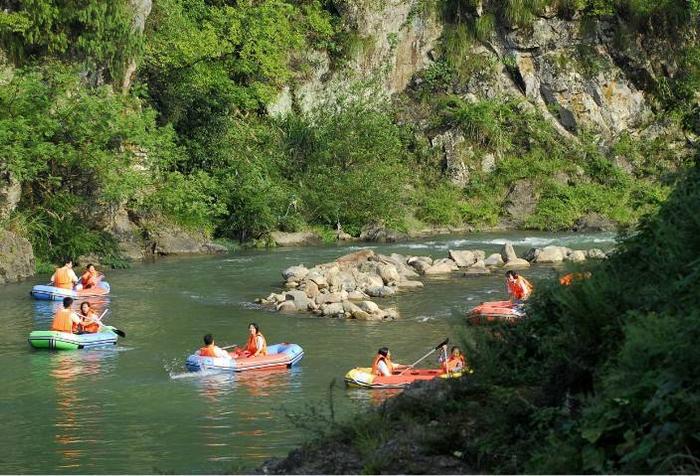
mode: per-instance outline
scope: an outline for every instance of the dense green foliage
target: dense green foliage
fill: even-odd
[[[617,16],[621,42],[635,34],[681,36],[697,17],[697,2],[585,1],[575,2],[515,1],[485,2],[482,15],[475,15],[475,3],[466,0],[416,1],[410,15],[441,13],[446,26],[440,45],[441,57],[420,75],[420,85],[398,100],[387,100],[375,81],[363,82],[340,98],[318,99],[313,111],[301,112],[296,103],[283,119],[266,113],[285,86],[305,81],[317,66],[310,50],[328,51],[331,71],[338,72],[354,58],[373,49],[372,37],[364,37],[341,14],[344,8],[329,0],[214,1],[196,0],[160,0],[154,3],[143,34],[136,33],[129,1],[8,0],[0,3],[0,58],[19,70],[1,70],[0,155],[6,160],[0,173],[21,181],[23,193],[19,208],[7,224],[31,238],[40,261],[94,251],[110,255],[116,251],[107,224],[113,211],[126,209],[136,218],[156,218],[224,239],[264,241],[269,231],[314,228],[328,233],[339,226],[356,236],[367,223],[380,222],[397,229],[427,225],[473,225],[486,228],[504,221],[514,185],[528,184],[538,205],[521,226],[553,230],[572,227],[585,214],[595,213],[627,225],[663,201],[673,184],[672,172],[685,166],[681,157],[664,146],[664,136],[647,142],[625,135],[604,146],[584,131],[576,141],[563,138],[543,116],[513,99],[498,98],[470,102],[460,98],[460,87],[468,81],[488,80],[500,67],[515,68],[511,56],[495,60],[481,54],[467,54],[469,46],[487,40],[507,23],[525,28],[542,9],[555,6],[563,17],[576,9],[592,20]],[[677,53],[679,73],[650,85],[659,110],[682,128],[700,129],[694,98],[700,81],[700,52],[690,46]],[[463,188],[448,182],[442,154],[429,140],[448,128],[463,131],[470,183]],[[600,67],[592,49],[583,43],[572,60],[584,74],[595,75]],[[121,92],[127,65],[139,64],[131,90]],[[430,117],[420,125],[406,109],[426,108]],[[490,157],[495,168],[489,173],[480,164]],[[382,2],[368,2],[367,8],[379,8]]]
[[[415,389],[368,413],[339,424],[318,408],[314,420],[328,424],[323,438],[307,445],[302,456],[289,462],[289,470],[311,458],[314,469],[332,471],[333,454],[356,455],[367,473],[391,472],[399,467],[408,472],[433,472],[436,468],[420,464],[423,460],[457,459],[453,466],[468,472],[518,474],[619,474],[698,473],[700,419],[695,411],[700,395],[698,376],[700,357],[696,343],[700,333],[700,275],[698,268],[700,221],[700,161],[681,182],[657,214],[644,218],[635,234],[622,238],[615,254],[604,262],[587,266],[593,277],[562,287],[557,280],[536,282],[536,291],[527,307],[528,317],[516,325],[471,328],[466,333],[467,357],[476,372],[457,381],[437,382],[427,388]]]

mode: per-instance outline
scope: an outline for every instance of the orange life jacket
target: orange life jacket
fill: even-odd
[[[393,363],[389,357],[386,357],[380,354],[377,354],[374,359],[372,363],[372,375],[382,376],[383,374],[379,371],[378,366],[381,361],[384,361],[390,373],[393,373],[394,369]]]
[[[534,287],[528,280],[521,276],[519,276],[514,282],[508,281],[508,288],[510,293],[514,299],[520,300],[525,298],[526,296],[529,297]]]
[[[466,368],[466,362],[463,355],[455,356],[451,355],[445,363],[445,368],[447,372],[453,372],[462,370]]]
[[[267,355],[267,349],[266,340],[262,333],[258,332],[255,336],[251,334],[249,335],[245,350],[253,356],[258,350],[257,343],[257,337],[261,337],[263,345],[262,346],[262,350],[259,355]]]
[[[214,350],[214,345],[212,344],[211,346],[207,346],[201,347],[199,351],[199,355],[203,357],[217,357],[217,356]]]
[[[54,277],[54,286],[59,288],[66,289],[73,289],[73,284],[71,278],[69,274],[69,270],[66,266],[56,269]]]
[[[81,282],[84,289],[88,289],[97,286],[97,271],[94,274],[86,270],[81,277]]]
[[[560,278],[560,284],[566,286],[571,285],[573,281],[586,279],[591,275],[586,273],[569,273]]]
[[[73,333],[77,330],[77,326],[72,320],[72,310],[64,308],[57,311],[54,317],[51,328],[52,331],[56,331],[69,333]]]
[[[86,324],[82,325],[83,332],[90,333],[95,333],[99,332],[100,327],[99,323],[95,322],[91,322]],[[85,320],[87,319],[92,320],[96,320],[98,316],[94,311],[90,311],[87,316],[80,316]]]

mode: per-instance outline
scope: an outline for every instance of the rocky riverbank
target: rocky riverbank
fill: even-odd
[[[399,311],[393,307],[383,308],[371,299],[389,297],[401,292],[423,288],[424,284],[419,278],[440,275],[449,275],[461,272],[463,276],[487,274],[499,270],[530,268],[531,264],[553,264],[605,258],[606,254],[601,249],[575,250],[561,246],[549,246],[542,248],[531,248],[522,258],[518,257],[511,243],[505,243],[500,252],[488,255],[482,250],[448,250],[448,257],[436,259],[428,256],[407,256],[396,253],[389,255],[379,254],[370,249],[365,249],[342,256],[331,262],[319,264],[309,268],[301,264],[282,270],[285,291],[270,294],[255,301],[285,313],[309,312],[320,316],[375,321],[399,319]]]

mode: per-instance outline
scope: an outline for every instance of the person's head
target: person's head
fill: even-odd
[[[518,275],[516,271],[512,270],[508,270],[505,274],[507,280],[512,280],[510,281],[517,279]]]
[[[385,357],[389,357],[390,353],[390,351],[387,347],[383,347],[379,349],[378,350],[378,354],[383,356]]]
[[[82,314],[87,315],[90,310],[91,310],[91,306],[89,302],[85,301],[83,302],[82,302],[80,306],[80,310]]]
[[[452,356],[460,356],[461,354],[461,350],[458,346],[454,346],[451,348],[451,352],[450,352]]]
[[[73,298],[69,297],[65,297],[63,300],[63,307],[66,308],[66,309],[71,307],[74,301]]]
[[[64,260],[64,266],[69,267],[67,268],[72,268],[73,264],[73,262],[72,258],[68,257],[67,256]]]
[[[214,343],[214,339],[212,334],[206,334],[203,338],[203,339],[205,346],[208,346],[213,344]]]
[[[96,271],[96,269],[94,265],[90,263],[86,266],[86,270],[90,272],[91,273],[95,273]]]
[[[254,323],[250,323],[249,326],[249,333],[253,335],[257,335],[259,332],[259,328],[258,324]]]

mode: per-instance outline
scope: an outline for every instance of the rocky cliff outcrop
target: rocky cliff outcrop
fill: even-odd
[[[33,275],[35,271],[35,260],[32,247],[29,241],[11,232],[0,229],[0,284],[17,281]]]

